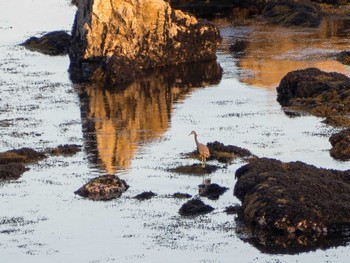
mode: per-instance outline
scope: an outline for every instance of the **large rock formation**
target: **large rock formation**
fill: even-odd
[[[283,163],[277,160],[264,158],[251,159],[247,165],[243,166],[236,171],[236,175],[238,179],[234,189],[234,194],[242,201],[243,215],[245,223],[252,228],[275,232],[288,235],[292,233],[295,237],[302,236],[314,236],[330,234],[338,231],[340,226],[350,226],[350,170],[344,171],[322,169],[317,167],[300,162]]]
[[[285,26],[296,26],[313,27],[317,27],[320,23],[321,18],[319,10],[311,1],[305,0],[301,0],[297,1],[293,0],[284,0],[280,1],[271,1],[268,3],[263,11],[263,16],[270,22],[274,24],[279,24]]]
[[[277,97],[278,102],[283,106],[289,107],[291,109],[305,111],[320,117],[326,117],[329,123],[335,126],[346,126],[350,125],[349,117],[350,109],[350,79],[346,76],[342,74],[334,72],[325,72],[315,68],[308,68],[310,69],[298,70],[289,72],[281,81],[277,89],[278,96]]]
[[[70,68],[81,70],[91,78],[103,79],[107,74],[115,83],[129,81],[145,73],[146,69],[182,63],[202,61],[215,59],[217,46],[221,39],[219,31],[215,25],[205,20],[201,20],[177,10],[173,10],[170,5],[162,0],[112,0],[108,1],[98,0],[80,0],[78,4],[78,9],[72,35],[72,45],[70,51],[70,56],[73,67]]]

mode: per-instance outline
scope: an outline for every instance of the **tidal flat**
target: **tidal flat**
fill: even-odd
[[[218,141],[227,145],[233,145],[247,149],[256,156],[274,158],[284,162],[301,161],[318,167],[345,170],[350,168],[349,162],[333,160],[329,152],[331,145],[328,138],[340,129],[322,123],[323,119],[311,115],[293,116],[286,114],[276,100],[279,81],[291,70],[313,67],[350,75],[350,67],[337,61],[336,54],[349,48],[350,33],[349,20],[324,19],[318,28],[284,28],[258,22],[234,26],[228,19],[217,19],[223,40],[217,53],[217,62],[222,69],[222,74],[213,71],[214,65],[202,65],[195,69],[207,74],[188,79],[189,74],[178,74],[173,71],[160,71],[132,83],[126,88],[103,89],[97,85],[73,83],[68,72],[69,56],[50,56],[28,50],[18,44],[29,38],[56,30],[71,30],[76,8],[67,1],[2,1],[0,12],[0,88],[0,151],[29,147],[41,151],[67,144],[80,145],[82,150],[71,156],[52,156],[28,166],[28,170],[19,179],[0,181],[0,257],[6,262],[237,262],[346,262],[350,255],[348,239],[335,246],[319,245],[304,251],[279,250],[275,254],[265,250],[261,245],[250,241],[247,233],[235,214],[226,214],[225,208],[241,204],[233,194],[236,170],[247,162],[240,157],[225,165],[213,160],[207,163],[221,167],[210,175],[211,182],[229,188],[216,200],[200,197],[204,203],[215,208],[212,212],[194,217],[182,217],[178,210],[188,200],[171,197],[175,192],[198,196],[198,185],[202,184],[204,177],[176,173],[169,171],[176,166],[198,164],[200,160],[184,158],[184,154],[195,150],[194,138],[187,135],[195,129],[202,143]],[[131,187],[118,198],[107,201],[93,201],[74,194],[76,190],[93,178],[114,173]],[[144,192],[154,192],[156,196],[140,201],[134,197]],[[192,66],[182,72],[192,72]]]

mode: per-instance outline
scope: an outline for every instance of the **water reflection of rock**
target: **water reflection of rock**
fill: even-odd
[[[275,87],[279,82],[288,72],[298,69],[311,67],[315,67],[325,71],[334,71],[348,75],[350,72],[348,67],[337,61],[335,54],[344,50],[348,50],[348,38],[350,34],[350,24],[348,20],[325,17],[318,28],[314,29],[308,29],[284,28],[277,26],[256,25],[249,28],[243,27],[234,34],[237,36],[232,44],[232,39],[227,39],[223,41],[230,41],[226,46],[230,47],[226,52],[232,52],[238,60],[237,63],[241,70],[240,77],[241,81],[250,85],[266,87]],[[278,36],[271,41],[271,35]]]
[[[128,169],[139,145],[146,142],[159,137],[168,129],[174,102],[182,99],[195,87],[204,87],[211,84],[216,84],[221,80],[222,68],[215,62],[204,62],[206,63],[187,64],[155,70],[147,76],[124,86],[107,87],[102,84],[93,84],[79,85],[80,89],[81,107],[85,145],[90,157],[90,161],[98,164],[108,173],[112,174],[119,170]]]

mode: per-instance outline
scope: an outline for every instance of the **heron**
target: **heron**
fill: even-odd
[[[210,157],[210,153],[209,148],[205,145],[199,142],[197,138],[197,133],[194,131],[193,131],[188,135],[194,135],[194,137],[198,152],[199,152],[201,159],[202,162],[205,163],[207,158]]]

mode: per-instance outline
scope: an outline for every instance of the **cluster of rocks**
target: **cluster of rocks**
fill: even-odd
[[[47,154],[56,155],[65,155],[69,148],[70,155],[74,154],[80,151],[80,146],[76,145],[60,145],[56,148],[48,149],[40,152],[31,148],[25,147],[18,149],[14,149],[3,152],[0,153],[0,180],[14,180],[19,178],[25,171],[29,170],[28,165],[31,164],[36,163],[48,157]],[[76,149],[73,154],[72,149]]]
[[[285,109],[289,110],[307,112],[314,115],[325,118],[325,122],[334,126],[343,127],[350,127],[350,78],[342,74],[334,72],[325,72],[315,68],[307,68],[309,69],[298,70],[290,72],[282,79],[277,89],[277,100]],[[343,160],[350,160],[350,141],[347,137],[348,131],[344,131],[338,136],[336,135],[330,140],[332,144],[331,155],[335,158]]]

